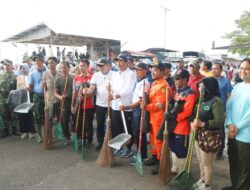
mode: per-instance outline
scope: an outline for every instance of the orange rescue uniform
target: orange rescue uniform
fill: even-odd
[[[165,109],[166,99],[166,89],[169,90],[169,100],[170,98],[170,88],[164,77],[162,78],[153,82],[149,91],[149,104],[146,105],[146,111],[148,111],[149,112],[151,128],[150,131],[150,142],[152,146],[152,150],[151,151],[152,155],[156,155],[158,160],[160,160],[161,154],[162,145],[162,141],[157,139],[156,137],[160,128],[162,121],[163,123]]]

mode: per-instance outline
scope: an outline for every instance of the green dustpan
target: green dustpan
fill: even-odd
[[[138,151],[135,164],[135,168],[137,172],[140,176],[143,176],[144,175],[143,164],[142,165],[141,151]]]
[[[64,140],[64,136],[62,128],[61,123],[57,123],[55,129],[55,135],[56,139],[63,140]]]

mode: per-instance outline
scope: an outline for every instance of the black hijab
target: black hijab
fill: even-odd
[[[207,101],[216,96],[218,97],[222,97],[220,95],[219,85],[217,79],[216,79],[213,77],[208,77],[204,78],[199,82],[204,84],[204,95],[203,100],[206,101]]]

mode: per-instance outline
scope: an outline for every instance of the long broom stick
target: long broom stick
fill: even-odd
[[[160,182],[164,185],[166,185],[170,180],[170,163],[169,152],[168,139],[167,124],[167,120],[165,119],[164,118],[165,122],[165,126],[163,138],[163,143],[161,152],[161,156],[159,170],[159,176]],[[168,112],[168,104],[169,90],[170,89],[166,88],[166,101],[165,114],[169,113]]]
[[[51,128],[50,123],[49,108],[48,107],[45,94],[46,90],[44,87],[44,98],[45,106],[44,111],[45,115],[44,130],[44,139],[43,144],[45,149],[47,149],[51,148],[52,142],[52,134],[51,134],[52,132],[50,128],[50,126]]]
[[[111,87],[109,82],[108,89],[108,109],[107,126],[106,131],[103,144],[98,158],[96,162],[99,166],[106,167],[112,167],[114,163],[114,158],[112,150],[108,145],[108,143],[111,138],[111,127],[110,110],[110,101]]]
[[[73,150],[77,152],[78,152],[78,142],[77,136],[78,128],[79,120],[80,110],[81,102],[82,96],[81,98],[82,87],[80,87],[78,94],[79,101],[78,102],[77,111],[77,115],[75,127],[75,131],[74,131],[75,133],[73,139]],[[77,142],[75,142],[76,140]]]
[[[82,127],[82,156],[81,154],[83,160],[84,159],[85,155],[84,149],[85,150],[84,146],[85,132],[85,127],[86,113],[86,100],[87,98],[86,89],[84,89],[84,101],[83,112]]]

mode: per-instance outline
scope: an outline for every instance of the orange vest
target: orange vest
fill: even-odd
[[[150,115],[150,123],[153,125],[158,125],[160,126],[163,120],[164,116],[166,100],[166,88],[170,89],[169,85],[168,85],[163,76],[163,78],[156,80],[153,82],[149,91],[149,103],[146,107],[146,110],[149,111]],[[169,97],[170,99],[170,95],[169,93]]]
[[[177,119],[176,117],[177,124],[175,129],[174,130],[174,134],[183,135],[189,135],[190,131],[190,125],[188,119],[192,114],[193,112],[194,107],[196,100],[196,95],[193,93],[190,94],[181,98],[181,100],[185,100],[184,107],[183,105],[183,110],[181,113],[177,114]],[[174,99],[177,100],[179,95],[180,94],[176,93]]]

